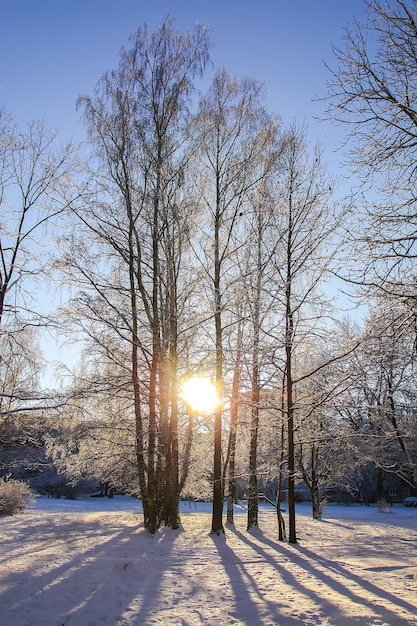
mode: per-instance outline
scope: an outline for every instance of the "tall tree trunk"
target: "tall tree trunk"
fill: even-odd
[[[250,443],[249,467],[248,509],[247,530],[258,527],[258,490],[257,467],[257,456],[259,421],[260,381],[259,365],[260,325],[260,305],[262,273],[262,237],[263,231],[262,212],[258,212],[257,219],[258,234],[256,243],[257,247],[254,298],[252,315],[253,337],[252,363],[251,382],[251,420]]]
[[[289,526],[289,543],[297,543],[296,530],[295,503],[295,456],[294,433],[294,411],[293,388],[292,370],[293,326],[293,317],[290,305],[291,291],[290,281],[288,281],[287,287],[286,330],[286,343],[285,347],[286,357],[286,364],[287,392],[286,396],[287,404],[287,426],[288,448],[288,504]]]
[[[147,505],[147,500],[148,496],[146,478],[146,466],[144,454],[143,425],[138,370],[138,347],[136,323],[134,321],[134,326],[132,346],[132,377],[134,396],[135,430],[136,454],[138,479],[144,515],[144,522],[146,528],[149,515]]]
[[[312,515],[313,519],[320,520],[322,519],[322,504],[321,500],[320,493],[319,483],[316,470],[318,461],[318,450],[317,446],[313,442],[311,449],[311,480],[310,480],[312,500]]]
[[[289,543],[297,543],[296,530],[295,501],[295,455],[294,432],[294,400],[293,377],[293,364],[292,360],[294,341],[294,319],[292,307],[293,253],[294,224],[293,221],[293,206],[294,172],[291,170],[291,178],[289,195],[288,234],[286,256],[285,314],[285,360],[286,382],[287,433],[288,453],[288,491]]]
[[[182,456],[182,466],[181,475],[179,481],[179,494],[182,490],[183,489],[187,479],[189,471],[191,452],[192,443],[193,439],[194,423],[194,415],[193,411],[190,407],[188,410],[188,422],[186,434],[185,447]]]
[[[147,505],[148,513],[147,528],[151,534],[155,533],[158,527],[157,514],[157,503],[156,498],[157,494],[156,477],[156,441],[157,419],[157,410],[156,406],[157,394],[157,375],[159,368],[159,349],[158,342],[154,340],[154,350],[152,358],[149,387],[149,421],[148,444],[148,492]]]
[[[166,347],[163,348],[164,355],[160,359],[159,375],[158,377],[159,383],[158,387],[159,391],[159,416],[158,439],[158,446],[156,464],[156,498],[158,514],[158,525],[163,522],[167,524],[169,492],[169,465],[171,464],[170,455],[169,418],[170,392],[170,373],[169,375],[170,364],[166,354]]]
[[[284,370],[282,381],[281,400],[281,422],[280,445],[280,454],[279,461],[277,493],[276,504],[277,512],[278,534],[279,540],[282,541],[286,538],[285,523],[281,510],[282,496],[283,474],[285,455],[285,427],[284,423],[285,405],[286,371]]]
[[[134,402],[136,456],[139,487],[144,517],[144,526],[148,530],[149,515],[148,504],[148,490],[146,478],[146,466],[144,450],[144,442],[143,423],[141,407],[141,396],[139,380],[138,365],[139,336],[138,333],[138,312],[136,290],[136,272],[135,264],[136,262],[134,249],[135,245],[135,230],[131,203],[129,193],[127,193],[126,200],[127,211],[129,219],[129,277],[132,324],[131,365]]]
[[[160,210],[162,152],[160,137],[157,151],[156,184],[154,192],[152,234],[152,354],[149,388],[149,426],[148,449],[148,498],[149,520],[149,531],[154,534],[159,525],[158,514],[158,505],[157,478],[156,473],[157,453],[156,449],[158,424],[157,411],[158,385],[161,367],[161,348],[159,302],[160,277],[159,248]]]
[[[235,464],[238,416],[238,407],[240,378],[241,344],[242,334],[241,329],[243,324],[239,323],[237,338],[237,351],[232,384],[232,390],[230,412],[230,425],[228,449],[228,487],[227,510],[227,524],[234,525],[234,503],[236,495]]]
[[[259,384],[258,345],[255,343],[253,358],[252,379],[251,410],[250,454],[249,455],[249,477],[248,500],[248,508],[247,531],[258,526],[258,492],[257,469],[257,453],[258,439],[259,417]]]
[[[167,503],[166,510],[166,524],[171,528],[176,529],[180,527],[179,506],[179,460],[178,437],[178,396],[177,373],[177,349],[176,328],[171,325],[171,338],[172,342],[171,349],[170,369],[171,409],[168,436],[168,445],[166,465],[166,476],[167,492],[166,499]]]
[[[214,299],[215,309],[214,313],[215,325],[216,372],[216,390],[218,398],[223,398],[223,357],[222,334],[221,307],[220,274],[221,263],[219,245],[220,215],[220,184],[218,181],[217,187],[215,231],[214,270]],[[222,517],[223,505],[223,491],[221,466],[222,444],[222,401],[216,405],[214,419],[214,448],[213,471],[213,484],[212,533],[217,534],[224,532]]]

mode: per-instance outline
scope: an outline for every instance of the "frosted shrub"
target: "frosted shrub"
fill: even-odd
[[[34,496],[34,492],[29,488],[27,484],[17,480],[11,480],[7,481],[0,479],[0,515],[12,515],[24,509]]]

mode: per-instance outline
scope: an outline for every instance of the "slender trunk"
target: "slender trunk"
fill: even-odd
[[[127,207],[129,218],[129,278],[132,325],[131,366],[134,401],[135,426],[136,455],[138,479],[144,517],[144,525],[147,530],[148,528],[149,513],[148,508],[148,491],[146,477],[146,464],[144,450],[144,442],[143,423],[141,407],[141,398],[138,368],[138,355],[139,345],[137,300],[136,293],[134,241],[134,224],[130,200],[128,196],[127,201]]]
[[[276,500],[277,514],[278,532],[279,540],[282,541],[286,538],[285,523],[281,510],[282,496],[283,471],[285,456],[285,427],[283,417],[285,414],[285,396],[286,374],[284,370],[282,382],[281,399],[281,420],[280,451],[278,475],[277,498]]]
[[[223,363],[222,340],[221,303],[220,278],[221,263],[219,245],[220,215],[220,201],[219,194],[220,184],[218,180],[217,188],[215,233],[214,266],[214,301],[215,309],[214,313],[215,323],[216,370],[216,391],[219,399],[223,397]],[[212,533],[217,534],[224,532],[222,517],[223,505],[223,493],[221,463],[222,447],[222,402],[219,402],[215,409],[214,422],[214,448],[213,471],[213,484]]]
[[[158,525],[163,522],[167,525],[167,510],[168,504],[169,480],[170,450],[169,419],[168,415],[169,407],[170,386],[169,373],[169,363],[166,355],[160,357],[159,377],[158,375],[159,385],[159,416],[158,439],[158,452],[156,462],[156,473],[155,477],[156,483],[156,496],[158,515]]]
[[[187,480],[190,464],[191,450],[193,438],[194,422],[194,416],[193,412],[191,408],[189,408],[188,417],[188,422],[186,436],[185,446],[184,451],[182,456],[183,458],[181,476],[179,482],[179,488],[178,490],[180,494]]]
[[[156,440],[157,418],[157,409],[156,405],[157,393],[157,375],[159,368],[159,341],[154,337],[154,342],[149,387],[149,422],[148,445],[148,500],[147,504],[149,510],[148,529],[151,534],[155,533],[158,525],[157,518],[156,485]]]
[[[235,467],[236,444],[237,434],[238,408],[238,400],[240,377],[240,368],[241,350],[240,345],[241,339],[240,324],[238,331],[238,335],[237,339],[238,343],[237,353],[233,376],[232,387],[232,392],[230,412],[230,417],[231,421],[230,425],[228,451],[228,488],[227,511],[227,524],[234,525],[234,511],[233,507],[236,494]]]
[[[136,448],[136,452],[138,479],[145,520],[147,520],[147,502],[146,465],[144,456],[143,433],[143,425],[141,409],[141,403],[138,370],[138,347],[135,327],[136,323],[134,321],[134,326],[132,346],[132,377],[134,396],[135,428]]]
[[[8,287],[7,283],[3,283],[0,287],[0,326],[1,326],[3,311],[4,311],[6,292]],[[1,281],[1,277],[0,275],[0,279]]]
[[[177,342],[176,321],[171,319],[171,342],[170,375],[171,403],[171,408],[168,437],[168,446],[166,467],[167,475],[166,479],[167,485],[167,492],[166,523],[169,527],[175,529],[179,528],[180,523],[179,510],[179,461],[178,438],[178,396],[177,373]]]
[[[285,350],[286,386],[287,392],[286,396],[287,412],[288,464],[288,504],[289,526],[289,543],[297,543],[296,530],[295,503],[295,460],[294,437],[294,401],[293,378],[293,365],[292,360],[294,336],[294,320],[292,308],[292,248],[294,231],[293,233],[292,196],[293,191],[291,182],[288,224],[287,254],[286,261],[287,265],[286,272],[285,301],[286,306],[285,315],[286,326],[285,327]]]
[[[220,403],[215,409],[214,422],[214,445],[213,480],[213,499],[212,522],[212,533],[219,534],[224,531],[222,518],[223,504],[222,474],[221,467],[222,441],[222,407]],[[220,321],[220,314],[216,315],[216,389],[218,397],[222,398],[222,341]]]
[[[143,433],[143,424],[141,408],[141,402],[139,382],[138,371],[138,347],[136,335],[136,330],[133,331],[132,352],[132,377],[134,396],[135,428],[136,452],[138,479],[145,521],[148,519],[147,502],[146,466],[144,454]],[[137,325],[134,322],[134,327]]]
[[[385,494],[385,490],[383,472],[382,468],[376,465],[375,469],[376,491],[376,500],[378,507],[380,511],[386,511],[388,508]]]
[[[152,236],[152,311],[153,322],[152,335],[152,358],[149,387],[149,427],[148,450],[148,507],[150,512],[149,523],[149,531],[154,534],[159,524],[158,517],[156,466],[157,457],[156,452],[157,426],[157,404],[158,380],[161,364],[161,340],[160,336],[159,297],[160,270],[159,261],[159,210],[161,187],[161,168],[162,164],[161,149],[159,144],[158,151],[156,178],[156,187],[154,193]]]
[[[319,483],[316,468],[317,468],[318,458],[318,450],[317,446],[313,442],[311,449],[311,475],[310,484],[312,499],[312,513],[313,519],[320,520],[322,519],[322,503],[321,501]]]
[[[170,428],[170,466],[168,469],[168,479],[170,487],[169,492],[169,501],[167,521],[168,526],[174,529],[178,529],[180,525],[179,506],[179,456],[178,433],[178,393],[176,379],[173,382],[171,411]]]
[[[257,456],[259,421],[260,381],[259,367],[260,323],[260,306],[262,271],[262,213],[259,213],[258,219],[257,256],[256,261],[255,288],[252,319],[253,331],[252,369],[251,378],[251,420],[250,443],[249,466],[248,512],[247,526],[247,530],[258,527],[258,491],[257,468]]]
[[[248,507],[247,531],[258,526],[258,492],[257,469],[257,452],[258,438],[259,416],[259,366],[256,358],[253,363],[252,378],[252,395],[250,444],[249,467]]]
[[[292,370],[293,324],[293,317],[290,305],[291,292],[290,281],[288,281],[287,288],[286,330],[286,344],[285,348],[286,356],[286,362],[287,392],[286,396],[287,404],[287,421],[288,453],[288,504],[289,526],[289,543],[297,543],[296,530],[295,503],[295,457],[294,434],[294,411],[293,388]]]
[[[321,504],[319,491],[317,483],[312,483],[311,496],[312,494],[312,515],[313,519],[317,520],[321,520],[322,518]]]
[[[177,377],[178,347],[178,295],[177,291],[179,262],[181,258],[181,247],[182,235],[180,231],[181,225],[178,221],[178,215],[174,207],[169,205],[164,217],[164,227],[163,240],[166,266],[165,289],[165,300],[161,309],[166,312],[165,322],[162,326],[168,357],[165,362],[164,375],[166,393],[161,394],[165,401],[165,410],[162,411],[163,404],[161,399],[161,417],[166,417],[166,436],[164,454],[165,458],[164,487],[164,517],[166,525],[174,529],[178,528],[180,524],[179,509],[179,456],[178,433],[178,381]]]

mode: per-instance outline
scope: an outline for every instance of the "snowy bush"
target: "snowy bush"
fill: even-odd
[[[16,480],[11,480],[7,481],[0,479],[0,515],[12,515],[24,509],[34,496],[34,492],[29,488],[27,484]]]

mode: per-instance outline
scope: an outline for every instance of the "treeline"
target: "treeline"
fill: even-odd
[[[335,486],[355,492],[373,471],[380,503],[392,476],[417,493],[415,383],[414,181],[411,177],[412,141],[400,141],[399,133],[412,136],[414,120],[410,103],[402,105],[399,78],[391,101],[381,81],[394,79],[385,69],[392,57],[381,53],[374,64],[367,57],[362,30],[349,34],[351,46],[336,52],[338,68],[330,72],[328,116],[353,124],[353,135],[362,147],[350,156],[364,178],[361,191],[343,200],[325,166],[320,148],[309,145],[307,129],[295,124],[285,129],[267,107],[264,88],[256,79],[232,77],[225,69],[218,70],[202,96],[198,90],[208,69],[210,43],[207,28],[199,23],[192,31],[179,32],[169,16],[155,32],[140,27],[120,55],[119,67],[104,74],[92,95],[78,98],[88,137],[84,160],[71,146],[60,147],[43,124],[33,124],[22,134],[3,111],[0,125],[2,210],[0,291],[1,353],[0,435],[3,452],[12,443],[6,432],[29,432],[40,419],[49,421],[41,442],[62,472],[74,480],[95,478],[142,499],[145,527],[153,534],[160,525],[180,526],[178,499],[183,495],[213,499],[212,533],[223,533],[223,500],[228,495],[227,523],[233,523],[233,502],[239,480],[247,482],[248,530],[258,525],[258,478],[275,479],[278,507],[285,487],[288,501],[288,541],[296,543],[295,489],[301,478],[311,491],[314,517],[320,517],[326,493]],[[83,345],[81,366],[59,392],[39,392],[39,352],[36,343],[36,327],[57,328]],[[182,397],[182,382],[195,375],[212,377],[220,400],[212,416],[196,414]],[[381,51],[388,47],[399,16],[411,30],[415,4],[395,0],[390,10],[370,2],[369,33],[374,33],[373,14],[382,19]],[[43,277],[61,282],[71,295],[53,316],[39,314],[32,295]],[[352,291],[369,312],[360,324],[342,314],[336,284]],[[408,57],[403,64],[404,94],[409,92],[413,76]],[[359,82],[367,83],[379,72],[372,98]],[[409,54],[399,40],[397,53]],[[364,67],[354,76],[359,57]],[[47,254],[49,236],[53,254]]]

